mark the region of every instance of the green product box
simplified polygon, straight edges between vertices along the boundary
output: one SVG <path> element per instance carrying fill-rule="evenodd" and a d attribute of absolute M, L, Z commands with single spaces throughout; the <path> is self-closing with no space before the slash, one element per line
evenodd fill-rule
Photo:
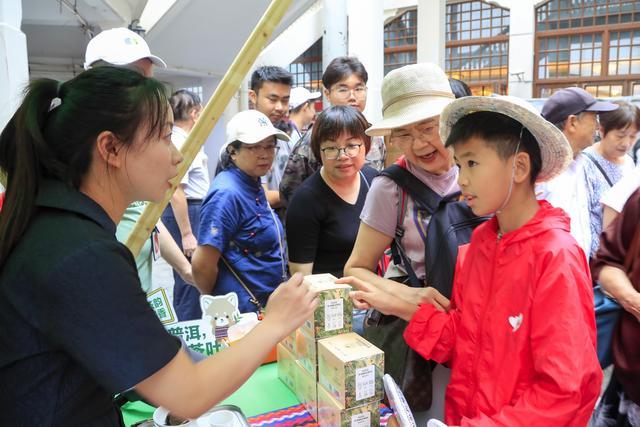
<path fill-rule="evenodd" d="M 295 373 L 296 375 L 296 363 L 295 356 L 282 344 L 277 344 L 277 362 L 278 378 L 293 391 L 295 392 L 296 380 Z"/>
<path fill-rule="evenodd" d="M 295 350 L 296 359 L 310 374 L 317 382 L 317 366 L 318 362 L 317 355 L 317 341 L 305 333 L 304 330 L 299 329 L 296 331 Z"/>
<path fill-rule="evenodd" d="M 300 401 L 315 420 L 318 418 L 317 407 L 317 383 L 314 377 L 296 361 L 294 365 L 296 382 L 295 393 Z"/>
<path fill-rule="evenodd" d="M 330 336 L 352 332 L 353 304 L 349 297 L 349 293 L 352 289 L 350 285 L 335 284 L 336 277 L 330 274 L 317 274 L 304 276 L 304 281 L 313 289 L 319 293 L 320 302 L 312 317 L 306 320 L 300 328 L 309 336 L 317 340 L 323 338 Z"/>
<path fill-rule="evenodd" d="M 296 353 L 295 345 L 296 331 L 293 331 L 293 332 L 285 337 L 281 342 L 282 345 L 288 350 L 295 355 Z"/>
<path fill-rule="evenodd" d="M 345 409 L 356 407 L 374 401 L 381 401 L 383 396 L 384 352 L 355 333 L 350 333 L 326 338 L 318 341 L 318 372 L 319 382 L 337 401 Z"/>
<path fill-rule="evenodd" d="M 318 424 L 324 427 L 380 427 L 380 421 L 379 402 L 375 401 L 349 409 L 342 407 L 322 385 L 318 385 Z"/>

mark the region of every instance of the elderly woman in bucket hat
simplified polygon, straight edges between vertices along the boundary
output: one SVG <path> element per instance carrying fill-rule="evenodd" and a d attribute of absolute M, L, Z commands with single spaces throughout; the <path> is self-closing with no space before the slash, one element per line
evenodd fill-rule
<path fill-rule="evenodd" d="M 459 191 L 452 152 L 445 147 L 439 136 L 439 114 L 454 98 L 446 74 L 435 64 L 424 63 L 406 66 L 392 71 L 382 81 L 383 120 L 368 129 L 366 134 L 388 136 L 391 143 L 399 146 L 403 153 L 398 162 L 427 186 L 442 196 Z M 424 232 L 428 218 L 424 217 L 407 194 L 406 200 L 398 186 L 389 177 L 381 176 L 374 180 L 361 215 L 361 223 L 354 249 L 345 267 L 345 274 L 358 277 L 382 288 L 397 287 L 398 283 L 389 279 L 407 275 L 401 266 L 391 265 L 385 277 L 378 277 L 375 272 L 377 262 L 394 238 L 398 224 L 404 228 L 404 234 L 400 240 L 403 250 L 418 278 L 423 280 L 425 276 L 424 247 Z M 433 288 L 426 291 L 432 302 L 444 308 L 449 302 Z M 399 287 L 399 292 L 411 292 L 403 297 L 410 301 L 421 301 L 415 288 Z M 405 201 L 404 217 L 398 222 L 398 205 Z"/>
<path fill-rule="evenodd" d="M 435 64 L 424 63 L 406 66 L 392 71 L 382 81 L 383 120 L 375 124 L 365 132 L 370 136 L 389 136 L 389 142 L 402 150 L 403 154 L 397 163 L 406 169 L 426 186 L 443 197 L 459 191 L 457 180 L 458 175 L 451 150 L 446 148 L 439 135 L 439 116 L 442 110 L 455 99 L 447 77 L 443 70 Z M 393 180 L 385 176 L 378 176 L 373 182 L 361 215 L 361 222 L 354 248 L 344 270 L 345 274 L 356 277 L 394 294 L 416 305 L 423 302 L 430 302 L 444 309 L 449 305 L 448 299 L 432 287 L 417 288 L 398 284 L 408 275 L 406 266 L 391 264 L 382 278 L 376 274 L 376 267 L 386 248 L 395 240 L 397 227 L 403 228 L 403 234 L 398 240 L 407 261 L 418 279 L 424 283 L 426 274 L 425 267 L 425 232 L 430 218 L 418 206 Z M 434 371 L 432 416 L 440 416 L 443 410 L 443 394 L 449 375 L 444 368 L 438 367 L 439 373 Z"/>

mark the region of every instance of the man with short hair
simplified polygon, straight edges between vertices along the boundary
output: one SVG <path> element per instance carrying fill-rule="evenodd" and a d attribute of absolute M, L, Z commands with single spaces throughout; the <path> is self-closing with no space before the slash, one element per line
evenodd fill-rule
<path fill-rule="evenodd" d="M 547 183 L 537 186 L 538 198 L 548 200 L 552 205 L 564 209 L 571 218 L 571 233 L 588 257 L 591 250 L 591 230 L 587 189 L 584 175 L 583 156 L 577 156 L 581 151 L 593 144 L 598 127 L 598 113 L 618 109 L 617 105 L 613 103 L 598 101 L 585 90 L 577 87 L 570 87 L 555 92 L 545 103 L 542 110 L 542 116 L 561 130 L 571 146 L 574 160 L 562 174 Z"/>
<path fill-rule="evenodd" d="M 323 95 L 319 92 L 311 92 L 303 87 L 296 87 L 291 90 L 289 106 L 289 119 L 293 126 L 291 138 L 291 145 L 293 145 L 302 137 L 303 133 L 314 120 L 316 113 L 314 105 L 314 101 L 318 99 Z"/>
<path fill-rule="evenodd" d="M 291 87 L 293 83 L 293 75 L 282 67 L 274 66 L 263 66 L 256 69 L 252 74 L 250 82 L 249 99 L 256 109 L 267 116 L 273 125 L 279 128 L 281 126 L 281 122 L 285 120 L 289 109 Z M 280 196 L 277 186 L 274 190 L 269 186 L 266 175 L 262 180 L 268 202 L 273 209 L 280 206 Z M 284 146 L 279 142 L 279 151 Z M 270 173 L 273 173 L 273 167 Z"/>

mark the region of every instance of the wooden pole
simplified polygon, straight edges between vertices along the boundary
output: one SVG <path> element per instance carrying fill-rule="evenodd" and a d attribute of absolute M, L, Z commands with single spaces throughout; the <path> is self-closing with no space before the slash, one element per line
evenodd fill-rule
<path fill-rule="evenodd" d="M 161 203 L 150 203 L 145 209 L 128 238 L 126 244 L 136 257 L 152 231 L 178 185 L 222 114 L 234 94 L 239 89 L 243 79 L 250 69 L 269 38 L 289 7 L 291 0 L 273 0 L 236 57 L 204 109 L 199 119 L 191 131 L 182 147 L 183 162 L 178 166 L 178 174 L 172 181 L 172 187 Z"/>

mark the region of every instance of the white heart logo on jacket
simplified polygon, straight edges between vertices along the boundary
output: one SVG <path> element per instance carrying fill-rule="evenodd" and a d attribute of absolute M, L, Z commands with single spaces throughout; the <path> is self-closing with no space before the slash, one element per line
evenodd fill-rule
<path fill-rule="evenodd" d="M 523 315 L 521 312 L 519 315 L 515 316 L 510 316 L 508 319 L 509 323 L 513 329 L 513 333 L 517 331 L 521 325 L 523 320 Z"/>

